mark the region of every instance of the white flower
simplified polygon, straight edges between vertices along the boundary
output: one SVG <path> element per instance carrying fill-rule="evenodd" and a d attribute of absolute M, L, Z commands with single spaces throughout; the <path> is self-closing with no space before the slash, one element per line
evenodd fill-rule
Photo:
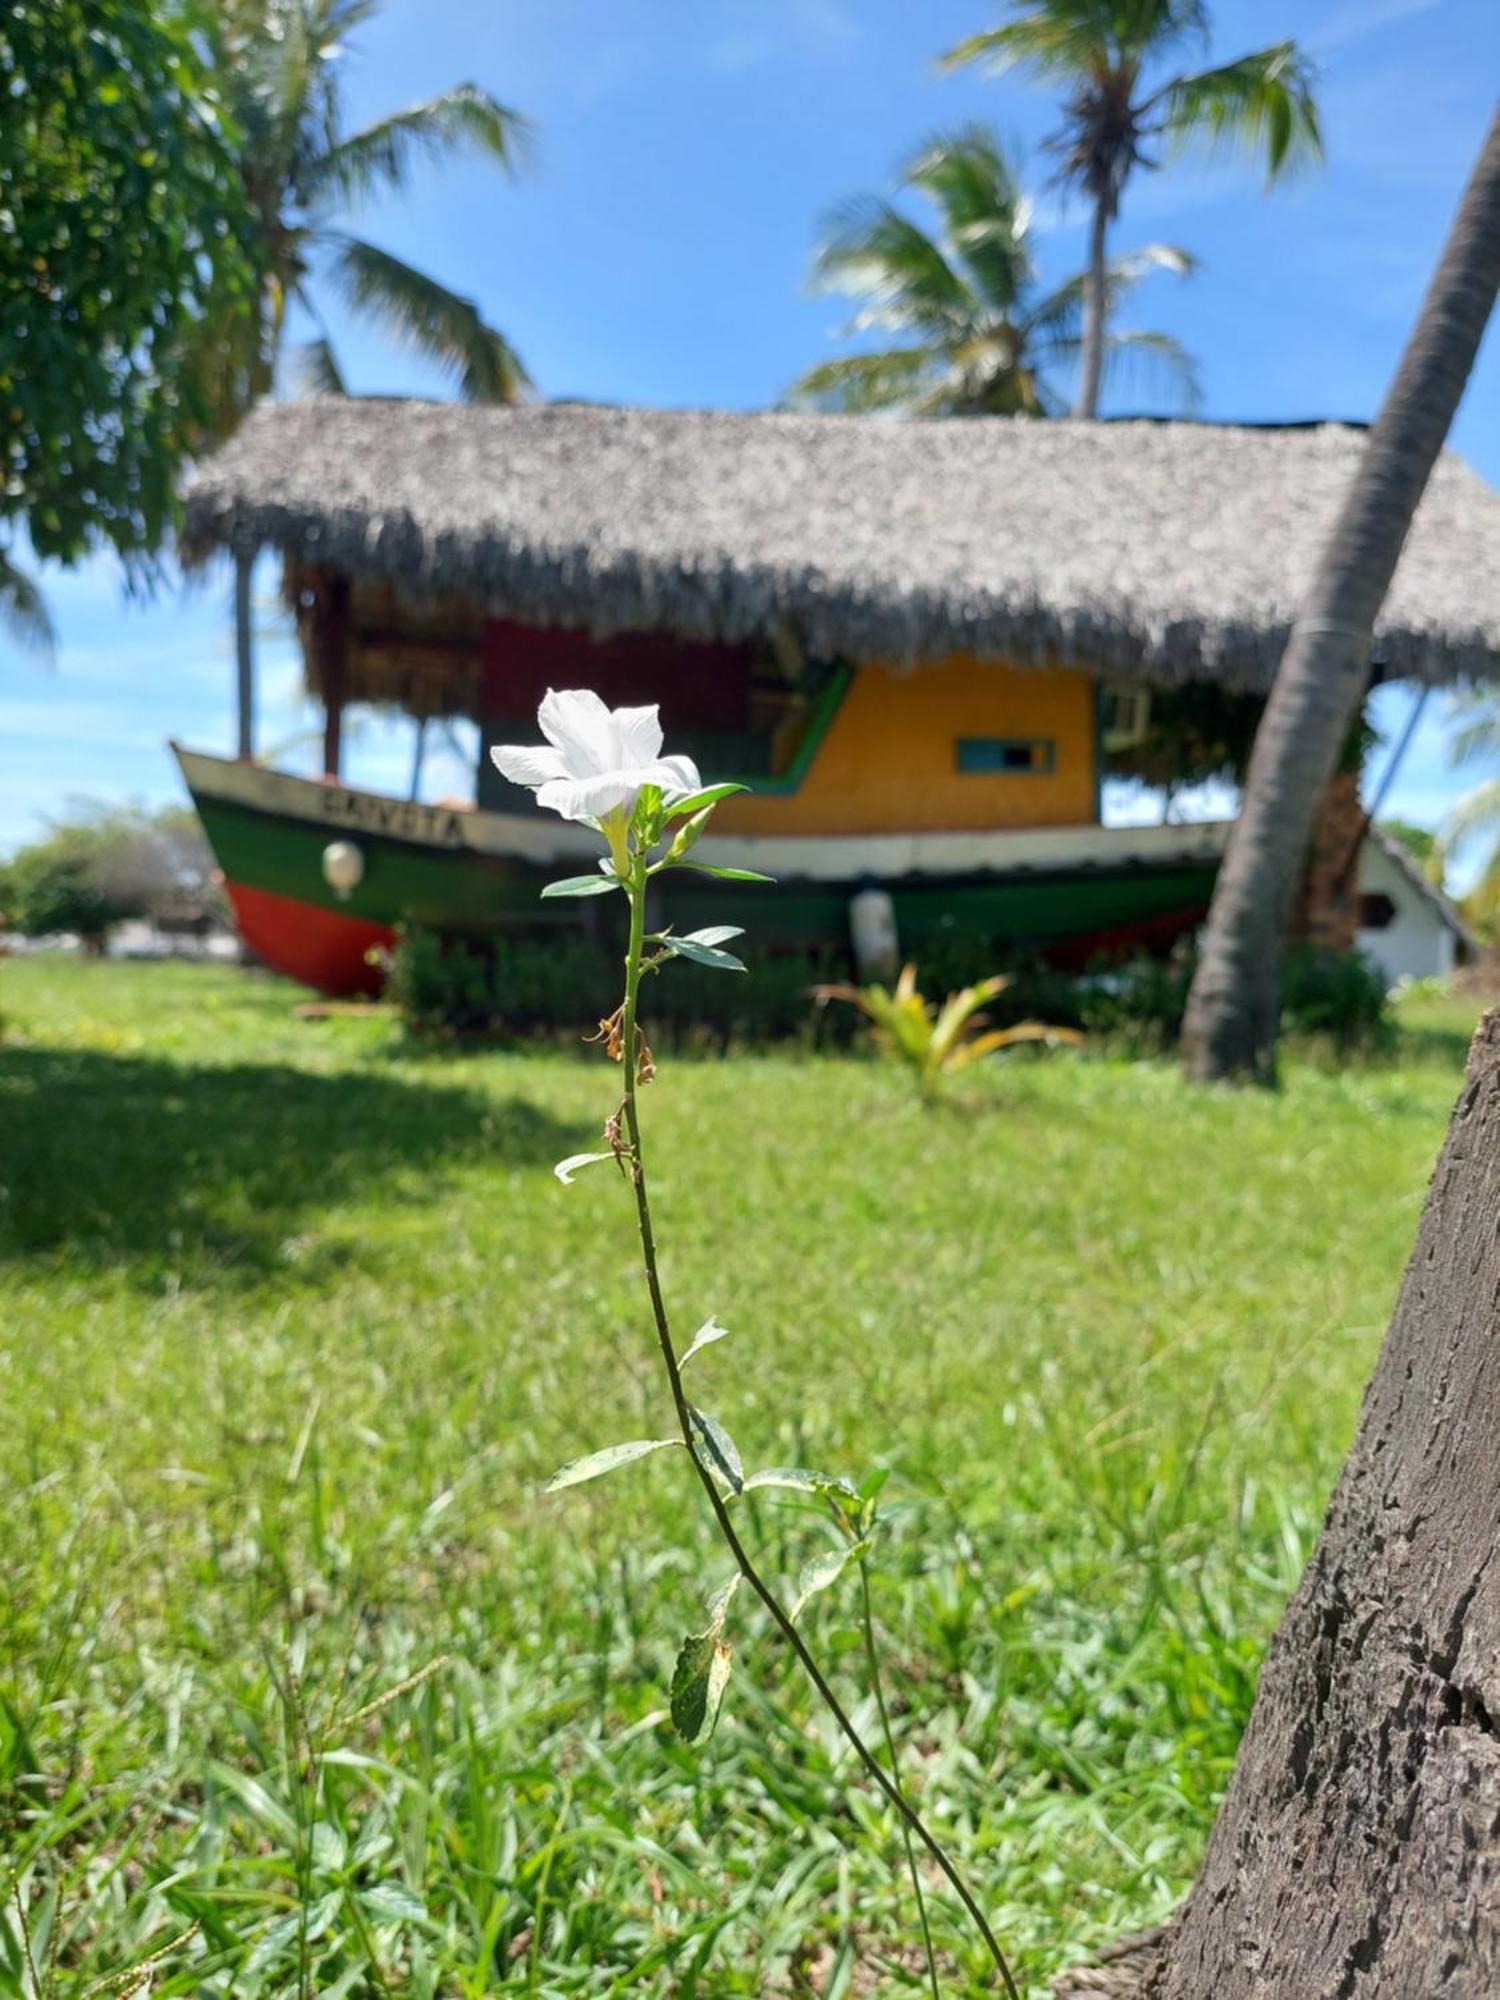
<path fill-rule="evenodd" d="M 668 799 L 686 797 L 703 788 L 696 765 L 686 756 L 660 756 L 663 737 L 656 706 L 610 710 L 595 692 L 585 690 L 548 691 L 539 707 L 538 721 L 550 747 L 501 746 L 491 749 L 496 767 L 512 782 L 535 789 L 539 805 L 572 820 L 627 820 L 644 785 L 658 785 Z"/>

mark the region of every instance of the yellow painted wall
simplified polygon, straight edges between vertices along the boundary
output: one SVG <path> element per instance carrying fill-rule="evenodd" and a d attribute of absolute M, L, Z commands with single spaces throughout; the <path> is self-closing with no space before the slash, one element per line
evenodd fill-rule
<path fill-rule="evenodd" d="M 1096 812 L 1095 684 L 1078 669 L 1008 669 L 967 656 L 957 656 L 941 664 L 902 672 L 871 664 L 858 669 L 800 791 L 789 795 L 752 794 L 728 799 L 715 817 L 715 833 L 814 834 L 979 830 L 1093 823 Z M 1057 765 L 1051 773 L 959 773 L 955 762 L 959 737 L 1053 738 Z"/>

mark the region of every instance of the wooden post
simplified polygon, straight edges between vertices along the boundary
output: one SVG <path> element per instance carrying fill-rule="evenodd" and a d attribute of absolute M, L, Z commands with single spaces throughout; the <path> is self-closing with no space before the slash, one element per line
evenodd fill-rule
<path fill-rule="evenodd" d="M 319 593 L 317 628 L 318 666 L 325 708 L 324 776 L 334 781 L 340 777 L 342 721 L 345 694 L 349 636 L 349 579 L 344 575 L 330 575 L 324 580 Z"/>
<path fill-rule="evenodd" d="M 234 597 L 237 705 L 237 756 L 241 762 L 254 761 L 254 672 L 252 606 L 253 553 L 240 550 L 234 556 Z"/>

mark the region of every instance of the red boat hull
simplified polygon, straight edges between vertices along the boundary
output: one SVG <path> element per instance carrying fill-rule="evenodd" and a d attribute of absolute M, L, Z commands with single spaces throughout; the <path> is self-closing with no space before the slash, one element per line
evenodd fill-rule
<path fill-rule="evenodd" d="M 393 928 L 228 880 L 225 885 L 243 942 L 255 955 L 280 972 L 320 992 L 334 996 L 379 992 L 385 974 L 374 954 L 395 945 Z"/>

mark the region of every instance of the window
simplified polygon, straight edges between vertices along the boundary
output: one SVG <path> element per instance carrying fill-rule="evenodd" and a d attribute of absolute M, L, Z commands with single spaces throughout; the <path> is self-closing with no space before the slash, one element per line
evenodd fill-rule
<path fill-rule="evenodd" d="M 1056 742 L 1050 738 L 1019 739 L 1005 738 L 959 738 L 956 747 L 956 769 L 961 774 L 1049 775 L 1056 770 Z"/>
<path fill-rule="evenodd" d="M 1102 748 L 1109 753 L 1140 747 L 1146 740 L 1150 728 L 1151 702 L 1149 691 L 1136 686 L 1106 685 L 1099 689 L 1099 729 Z"/>

